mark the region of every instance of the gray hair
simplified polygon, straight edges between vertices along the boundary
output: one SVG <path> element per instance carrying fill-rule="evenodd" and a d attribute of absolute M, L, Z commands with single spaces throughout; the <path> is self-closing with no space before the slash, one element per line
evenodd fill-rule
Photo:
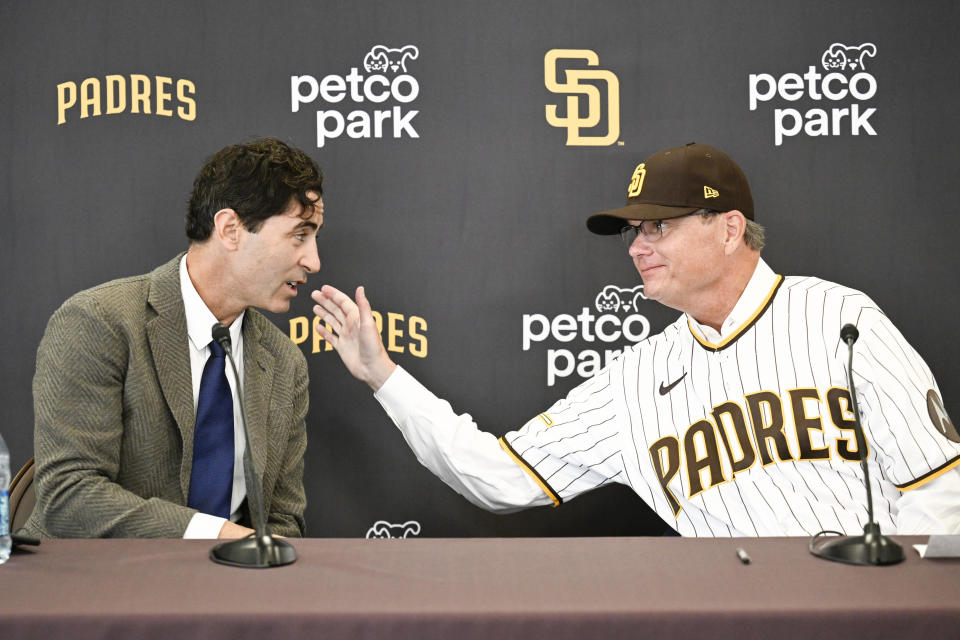
<path fill-rule="evenodd" d="M 744 242 L 751 250 L 760 251 L 765 247 L 765 231 L 762 226 L 750 219 L 745 219 L 746 223 L 744 234 Z M 700 215 L 705 221 L 720 213 L 719 211 L 707 209 L 700 209 L 691 215 Z"/>
<path fill-rule="evenodd" d="M 765 245 L 765 231 L 763 227 L 752 220 L 747 219 L 744 235 L 744 240 L 748 247 L 756 251 L 761 251 Z"/>

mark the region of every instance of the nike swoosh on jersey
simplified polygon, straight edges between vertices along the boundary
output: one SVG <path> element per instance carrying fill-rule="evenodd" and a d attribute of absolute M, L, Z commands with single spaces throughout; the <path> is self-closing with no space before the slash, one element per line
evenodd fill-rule
<path fill-rule="evenodd" d="M 673 382 L 665 386 L 662 381 L 659 388 L 659 393 L 662 397 L 668 393 L 684 379 L 687 374 L 685 371 L 682 376 Z"/>

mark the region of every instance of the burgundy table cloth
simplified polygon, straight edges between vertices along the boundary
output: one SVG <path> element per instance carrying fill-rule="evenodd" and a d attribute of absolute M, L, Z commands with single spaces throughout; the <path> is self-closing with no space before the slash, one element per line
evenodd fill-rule
<path fill-rule="evenodd" d="M 299 557 L 294 565 L 264 570 L 239 569 L 215 564 L 208 559 L 211 542 L 174 540 L 50 540 L 0 566 L 0 639 L 175 638 L 336 638 L 499 639 L 724 638 L 960 638 L 960 560 L 922 560 L 909 545 L 926 538 L 897 537 L 906 548 L 906 562 L 889 567 L 857 567 L 821 560 L 807 553 L 807 539 L 555 538 L 473 539 L 292 539 Z M 742 546 L 753 560 L 745 566 L 735 554 Z"/>

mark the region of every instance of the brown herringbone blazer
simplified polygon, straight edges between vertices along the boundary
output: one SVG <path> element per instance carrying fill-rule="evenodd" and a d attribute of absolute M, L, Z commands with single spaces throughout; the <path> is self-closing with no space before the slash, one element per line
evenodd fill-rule
<path fill-rule="evenodd" d="M 189 492 L 195 419 L 185 317 L 177 267 L 182 254 L 148 274 L 112 281 L 74 295 L 53 314 L 39 348 L 34 383 L 36 481 L 37 505 L 26 527 L 31 534 L 46 537 L 181 537 L 195 510 L 185 506 Z M 274 533 L 290 536 L 303 535 L 305 498 L 302 480 L 306 440 L 305 417 L 308 405 L 308 378 L 305 357 L 280 330 L 251 308 L 243 320 L 245 404 L 253 458 L 262 478 L 265 511 Z"/>

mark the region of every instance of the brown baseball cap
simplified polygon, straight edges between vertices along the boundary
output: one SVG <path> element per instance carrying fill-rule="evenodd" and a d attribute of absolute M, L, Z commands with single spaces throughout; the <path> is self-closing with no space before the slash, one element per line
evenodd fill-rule
<path fill-rule="evenodd" d="M 617 234 L 624 225 L 624 220 L 649 220 L 668 219 L 683 216 L 703 208 L 720 211 L 739 210 L 750 220 L 754 219 L 753 201 L 746 177 L 738 165 L 723 152 L 710 146 L 691 142 L 687 145 L 658 151 L 635 169 L 629 182 L 626 206 L 592 215 L 586 220 L 589 231 L 603 235 Z"/>

